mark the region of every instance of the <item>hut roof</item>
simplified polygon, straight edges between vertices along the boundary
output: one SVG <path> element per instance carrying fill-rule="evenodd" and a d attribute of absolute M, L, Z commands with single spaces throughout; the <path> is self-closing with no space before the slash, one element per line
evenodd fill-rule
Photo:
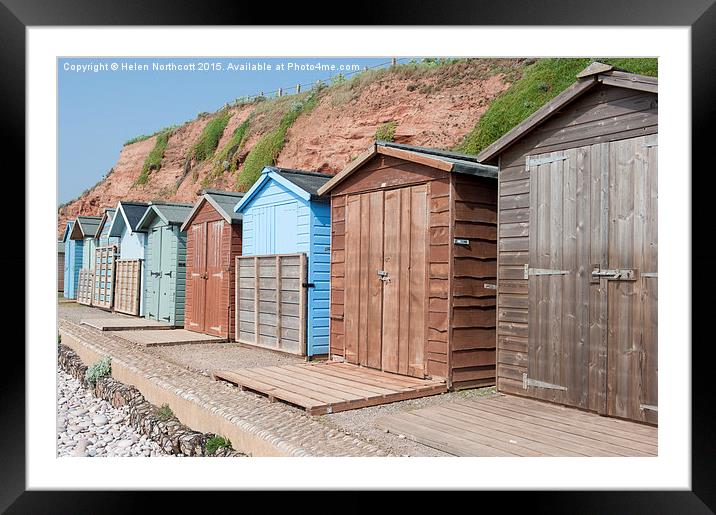
<path fill-rule="evenodd" d="M 186 231 L 191 221 L 204 203 L 209 202 L 217 212 L 228 222 L 233 224 L 242 221 L 243 217 L 242 214 L 234 212 L 234 207 L 239 200 L 244 196 L 244 193 L 238 192 L 207 189 L 202 191 L 203 194 L 201 198 L 194 206 L 182 225 L 180 230 Z"/>
<path fill-rule="evenodd" d="M 189 204 L 157 203 L 152 203 L 145 211 L 142 217 L 137 224 L 138 230 L 146 230 L 154 217 L 158 217 L 164 221 L 167 225 L 180 225 L 184 222 L 191 212 L 193 205 Z"/>
<path fill-rule="evenodd" d="M 106 224 L 111 227 L 112 222 L 116 211 L 114 208 L 106 208 L 103 214 L 95 237 L 99 239 L 100 236 Z"/>
<path fill-rule="evenodd" d="M 318 194 L 318 190 L 331 179 L 333 175 L 294 169 L 274 167 L 272 166 L 263 169 L 260 177 L 251 188 L 244 196 L 234 207 L 234 211 L 238 212 L 242 212 L 243 210 L 266 182 L 271 178 L 281 184 L 300 197 L 306 200 L 321 201 L 328 201 L 327 197 Z"/>
<path fill-rule="evenodd" d="M 447 172 L 460 173 L 480 176 L 492 179 L 497 179 L 497 168 L 493 166 L 479 163 L 477 157 L 433 148 L 414 146 L 382 141 L 377 141 L 370 148 L 351 163 L 343 170 L 318 189 L 319 194 L 324 195 L 344 180 L 377 154 L 382 154 L 433 167 Z"/>
<path fill-rule="evenodd" d="M 136 202 L 119 201 L 116 209 L 118 214 L 123 216 L 115 216 L 112 222 L 109 235 L 111 236 L 118 237 L 122 235 L 122 229 L 126 226 L 130 232 L 136 232 L 138 223 L 149 205 L 148 203 Z"/>
<path fill-rule="evenodd" d="M 78 240 L 90 237 L 94 238 L 97 233 L 101 219 L 101 217 L 95 216 L 78 216 L 71 233 L 70 238 Z"/>
<path fill-rule="evenodd" d="M 500 153 L 527 134 L 538 125 L 559 112 L 561 108 L 581 96 L 595 86 L 600 84 L 656 93 L 658 92 L 658 78 L 650 77 L 621 71 L 603 63 L 593 62 L 577 75 L 577 81 L 514 128 L 482 151 L 477 157 L 478 161 L 484 163 L 494 163 Z"/>

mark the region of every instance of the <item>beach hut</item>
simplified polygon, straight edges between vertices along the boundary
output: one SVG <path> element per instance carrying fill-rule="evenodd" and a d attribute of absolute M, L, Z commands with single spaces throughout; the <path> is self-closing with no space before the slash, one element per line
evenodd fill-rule
<path fill-rule="evenodd" d="M 117 238 L 119 247 L 119 256 L 115 263 L 115 291 L 113 301 L 113 309 L 118 312 L 138 316 L 144 313 L 143 295 L 142 293 L 145 281 L 145 273 L 144 269 L 146 234 L 137 230 L 137 225 L 147 208 L 149 204 L 139 202 L 119 201 L 109 231 L 109 238 Z"/>
<path fill-rule="evenodd" d="M 96 247 L 112 245 L 119 245 L 119 238 L 115 236 L 110 236 L 110 230 L 116 211 L 114 208 L 106 208 L 104 211 L 100 221 L 95 240 L 96 240 Z"/>
<path fill-rule="evenodd" d="M 499 218 L 498 353 L 497 386 L 500 391 L 582 408 L 602 414 L 657 424 L 657 190 L 658 79 L 620 71 L 595 62 L 577 76 L 578 81 L 478 155 L 480 161 L 499 165 Z"/>
<path fill-rule="evenodd" d="M 151 203 L 137 225 L 137 230 L 147 233 L 146 258 L 146 276 L 144 293 L 145 303 L 144 313 L 147 318 L 179 327 L 184 326 L 186 282 L 186 233 L 179 228 L 192 210 L 192 204 Z"/>
<path fill-rule="evenodd" d="M 267 166 L 257 181 L 235 207 L 235 211 L 243 215 L 242 242 L 242 256 L 238 257 L 236 336 L 237 341 L 292 353 L 311 356 L 329 354 L 329 333 L 330 199 L 317 193 L 318 189 L 334 176 L 325 174 Z M 260 280 L 268 281 L 273 288 L 260 288 Z"/>
<path fill-rule="evenodd" d="M 94 279 L 95 259 L 94 251 L 96 247 L 95 238 L 101 217 L 91 216 L 78 216 L 73 227 L 70 238 L 76 240 L 82 240 L 82 253 L 80 270 L 78 275 L 77 292 L 77 301 L 82 304 L 88 305 L 92 305 L 94 286 Z"/>
<path fill-rule="evenodd" d="M 421 378 L 443 379 L 451 389 L 495 384 L 495 299 L 496 267 L 497 167 L 479 164 L 474 157 L 439 150 L 378 141 L 317 191 L 331 196 L 331 248 L 330 355 L 351 363 L 389 372 Z"/>
<path fill-rule="evenodd" d="M 72 239 L 70 236 L 76 222 L 73 220 L 68 220 L 66 226 L 63 237 L 63 241 L 65 245 L 63 292 L 64 297 L 68 299 L 77 299 L 77 286 L 79 279 L 79 274 L 82 264 L 83 239 Z"/>
<path fill-rule="evenodd" d="M 187 232 L 187 271 L 185 329 L 230 339 L 234 338 L 235 297 L 234 284 L 235 257 L 241 254 L 241 228 L 242 214 L 234 212 L 234 207 L 243 196 L 243 193 L 212 190 L 204 190 L 200 200 L 196 203 L 179 230 Z"/>
<path fill-rule="evenodd" d="M 58 267 L 57 265 L 58 285 L 58 292 L 64 292 L 65 263 L 65 243 L 61 240 L 57 242 L 57 259 Z"/>
<path fill-rule="evenodd" d="M 116 210 L 111 208 L 105 208 L 95 235 L 94 266 L 94 283 L 92 305 L 98 307 L 106 309 L 111 309 L 113 305 L 115 278 L 115 263 L 118 252 L 119 237 L 110 237 L 109 233 Z"/>

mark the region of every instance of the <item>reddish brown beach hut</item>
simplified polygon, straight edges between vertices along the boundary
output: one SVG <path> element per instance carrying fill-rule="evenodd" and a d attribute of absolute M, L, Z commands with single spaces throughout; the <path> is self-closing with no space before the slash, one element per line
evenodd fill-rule
<path fill-rule="evenodd" d="M 187 232 L 185 329 L 230 339 L 234 339 L 234 326 L 235 306 L 234 283 L 235 257 L 241 254 L 242 214 L 234 212 L 234 207 L 242 197 L 243 193 L 211 190 L 205 190 L 180 229 Z"/>
<path fill-rule="evenodd" d="M 442 378 L 453 388 L 495 384 L 495 313 L 497 168 L 477 163 L 474 157 L 431 149 L 378 141 L 363 154 L 319 190 L 319 194 L 331 194 L 331 251 L 330 350 L 332 357 L 375 369 L 421 378 Z"/>
<path fill-rule="evenodd" d="M 498 346 L 497 386 L 500 391 L 570 405 L 608 415 L 657 424 L 657 181 L 658 79 L 619 71 L 598 62 L 579 73 L 577 82 L 477 156 L 480 161 L 499 165 Z"/>

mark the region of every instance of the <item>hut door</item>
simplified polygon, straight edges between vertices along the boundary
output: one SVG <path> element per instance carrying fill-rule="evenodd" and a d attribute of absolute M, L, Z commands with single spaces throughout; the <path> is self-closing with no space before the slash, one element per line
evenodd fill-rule
<path fill-rule="evenodd" d="M 217 220 L 206 224 L 206 282 L 204 321 L 204 331 L 215 336 L 228 336 L 228 330 L 229 316 L 227 310 L 227 304 L 223 301 L 226 297 L 224 287 L 228 280 L 228 271 L 222 265 L 222 236 L 225 220 Z"/>
<path fill-rule="evenodd" d="M 610 415 L 656 423 L 658 411 L 657 388 L 657 156 L 656 135 L 611 142 L 608 157 L 611 164 L 608 195 L 609 207 L 607 268 L 600 263 L 594 265 L 602 288 L 607 292 L 608 319 L 606 369 L 606 413 Z"/>
<path fill-rule="evenodd" d="M 148 290 L 150 294 L 147 299 L 147 313 L 149 318 L 160 321 L 161 271 L 162 237 L 162 232 L 161 228 L 153 228 L 149 237 L 150 238 L 149 245 L 151 249 L 151 253 L 147 278 L 149 285 Z"/>
<path fill-rule="evenodd" d="M 530 177 L 529 242 L 529 263 L 524 269 L 529 288 L 528 371 L 523 377 L 523 386 L 539 398 L 592 410 L 607 415 L 656 422 L 657 342 L 657 295 L 656 158 L 655 135 L 599 144 L 527 157 Z"/>
<path fill-rule="evenodd" d="M 186 328 L 194 331 L 203 332 L 205 328 L 205 317 L 204 319 L 206 296 L 206 223 L 198 223 L 191 226 L 191 234 L 189 238 L 193 246 L 192 259 L 190 263 L 191 270 L 186 280 L 191 284 L 186 287 L 190 294 L 190 298 L 186 300 L 191 304 L 191 309 L 187 311 L 187 324 Z"/>
<path fill-rule="evenodd" d="M 158 231 L 161 235 L 161 240 L 159 262 L 159 274 L 158 278 L 159 286 L 159 297 L 158 320 L 173 325 L 175 321 L 173 315 L 174 300 L 175 294 L 172 288 L 172 275 L 177 272 L 172 265 L 172 249 L 173 237 L 171 227 L 165 226 Z"/>
<path fill-rule="evenodd" d="M 347 361 L 382 370 L 421 378 L 425 376 L 424 351 L 425 347 L 427 211 L 427 186 L 422 185 L 348 196 L 346 215 L 346 276 L 345 307 L 346 341 L 345 357 Z"/>

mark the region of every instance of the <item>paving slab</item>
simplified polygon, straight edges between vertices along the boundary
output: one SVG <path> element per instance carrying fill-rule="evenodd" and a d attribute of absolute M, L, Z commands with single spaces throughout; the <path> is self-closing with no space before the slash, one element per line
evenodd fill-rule
<path fill-rule="evenodd" d="M 110 318 L 98 318 L 82 319 L 80 323 L 102 331 L 126 331 L 149 330 L 164 330 L 173 329 L 173 327 L 167 324 L 144 318 L 128 318 L 115 316 Z"/>
<path fill-rule="evenodd" d="M 140 330 L 130 330 L 110 332 L 113 336 L 132 342 L 132 343 L 148 347 L 203 343 L 217 343 L 226 342 L 227 338 L 213 336 L 184 329 L 175 329 L 171 330 L 159 329 L 144 329 Z"/>

